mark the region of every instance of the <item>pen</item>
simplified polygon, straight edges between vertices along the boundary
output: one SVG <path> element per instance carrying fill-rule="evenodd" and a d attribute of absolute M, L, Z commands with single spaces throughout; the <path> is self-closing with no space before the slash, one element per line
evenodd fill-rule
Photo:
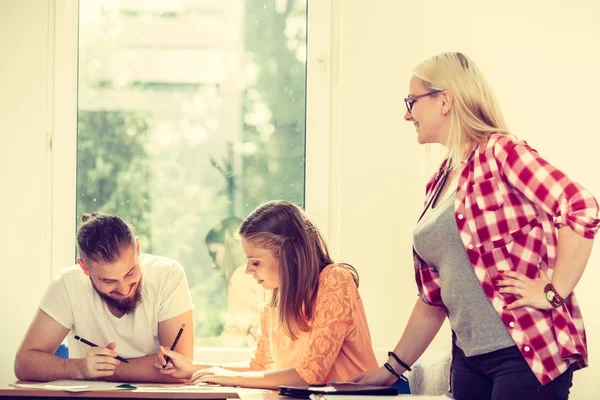
<path fill-rule="evenodd" d="M 178 342 L 185 327 L 185 323 L 183 324 L 182 324 L 170 349 L 172 352 L 175 348 L 177 343 Z M 170 362 L 170 357 L 166 355 L 165 360 L 166 361 L 163 367 L 163 369 L 167 367 L 169 360 Z"/>
<path fill-rule="evenodd" d="M 74 339 L 79 341 L 91 347 L 99 347 L 99 346 L 75 334 Z M 128 360 L 122 357 L 117 355 L 115 358 L 123 362 L 128 363 L 129 363 Z"/>

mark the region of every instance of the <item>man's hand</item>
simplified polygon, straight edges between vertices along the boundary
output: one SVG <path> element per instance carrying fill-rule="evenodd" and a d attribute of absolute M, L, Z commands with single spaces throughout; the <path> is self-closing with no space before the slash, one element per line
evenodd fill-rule
<path fill-rule="evenodd" d="M 120 365 L 120 361 L 116 359 L 117 353 L 115 350 L 116 345 L 113 341 L 105 347 L 90 347 L 87 352 L 85 358 L 79 360 L 80 362 L 81 379 L 93 379 L 111 376 L 114 374 L 116 367 Z"/>

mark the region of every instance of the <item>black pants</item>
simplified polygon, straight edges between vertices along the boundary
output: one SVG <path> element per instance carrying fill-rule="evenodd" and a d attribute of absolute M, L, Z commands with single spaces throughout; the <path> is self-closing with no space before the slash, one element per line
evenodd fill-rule
<path fill-rule="evenodd" d="M 570 388 L 572 384 L 573 370 L 572 366 L 565 372 L 546 385 L 542 386 L 533 373 L 520 352 L 516 346 L 507 348 L 476 356 L 466 357 L 463 351 L 456 346 L 453 354 L 451 384 L 454 399 L 461 400 L 521 400 L 568 400 Z"/>

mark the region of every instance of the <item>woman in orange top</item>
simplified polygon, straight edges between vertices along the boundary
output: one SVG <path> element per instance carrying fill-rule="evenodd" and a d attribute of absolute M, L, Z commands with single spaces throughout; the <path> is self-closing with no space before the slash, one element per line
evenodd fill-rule
<path fill-rule="evenodd" d="M 180 354 L 161 347 L 155 365 L 161 372 L 179 378 L 189 378 L 188 383 L 207 382 L 230 386 L 262 388 L 276 388 L 280 385 L 296 385 L 321 384 L 333 381 L 345 381 L 355 374 L 377 367 L 362 301 L 358 292 L 358 276 L 355 268 L 345 264 L 334 264 L 329 255 L 325 242 L 315 226 L 297 206 L 285 201 L 272 201 L 259 206 L 243 222 L 240 228 L 241 245 L 248 261 L 246 271 L 265 289 L 272 291 L 267 305 L 262 309 L 257 345 L 249 362 L 214 365 L 205 363 L 193 364 Z M 167 368 L 162 369 L 166 355 L 171 359 Z"/>

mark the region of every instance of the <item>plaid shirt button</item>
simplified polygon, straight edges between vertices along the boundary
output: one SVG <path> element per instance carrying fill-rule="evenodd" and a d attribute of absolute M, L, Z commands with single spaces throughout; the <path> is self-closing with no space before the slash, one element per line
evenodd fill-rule
<path fill-rule="evenodd" d="M 460 220 L 462 220 L 464 218 L 463 214 L 458 214 L 457 218 Z"/>
<path fill-rule="evenodd" d="M 525 352 L 529 352 L 530 351 L 530 347 L 529 346 L 525 346 L 524 349 Z"/>
<path fill-rule="evenodd" d="M 516 322 L 512 321 L 510 322 L 509 323 L 509 327 L 513 328 L 515 327 L 515 323 Z"/>

